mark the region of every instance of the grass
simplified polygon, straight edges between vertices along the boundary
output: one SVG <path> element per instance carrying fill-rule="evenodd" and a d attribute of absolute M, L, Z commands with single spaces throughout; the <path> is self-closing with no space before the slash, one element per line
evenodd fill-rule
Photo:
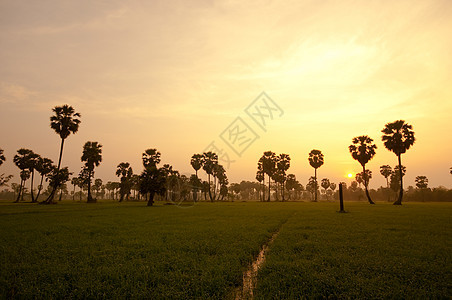
<path fill-rule="evenodd" d="M 176 298 L 231 298 L 235 288 L 241 284 L 242 273 L 274 232 L 287 220 L 270 250 L 265 264 L 259 273 L 255 294 L 257 298 L 299 298 L 303 296 L 313 297 L 366 298 L 414 298 L 451 297 L 451 226 L 452 204 L 407 204 L 400 207 L 382 204 L 373 206 L 363 203 L 346 204 L 347 214 L 338 214 L 336 204 L 326 203 L 201 203 L 191 208 L 161 205 L 146 207 L 141 203 L 60 204 L 51 206 L 0 203 L 0 298 Z"/>
<path fill-rule="evenodd" d="M 452 241 L 451 236 L 452 204 L 408 204 L 401 206 L 379 204 L 375 206 L 353 203 L 345 207 L 352 212 L 345 214 L 335 213 L 329 204 L 320 204 L 307 203 L 284 226 L 271 248 L 264 266 L 258 274 L 258 284 L 255 293 L 258 299 L 293 298 L 409 298 L 450 298 L 452 294 Z"/>

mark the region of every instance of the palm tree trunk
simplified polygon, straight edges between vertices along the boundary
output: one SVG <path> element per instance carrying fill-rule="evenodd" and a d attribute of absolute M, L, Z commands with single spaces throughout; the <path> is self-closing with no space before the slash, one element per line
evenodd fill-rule
<path fill-rule="evenodd" d="M 368 182 L 369 184 L 368 179 L 370 178 L 367 178 L 365 170 L 365 165 L 363 165 L 363 175 L 365 190 L 366 195 L 370 204 L 376 204 L 371 200 L 368 190 Z"/>
<path fill-rule="evenodd" d="M 42 186 L 44 175 L 41 175 L 41 179 L 40 184 L 38 188 L 38 192 L 36 196 L 35 202 L 39 202 L 38 201 L 42 188 Z"/>
<path fill-rule="evenodd" d="M 284 202 L 285 201 L 284 188 L 284 180 L 281 184 L 281 189 L 282 201 Z"/>
<path fill-rule="evenodd" d="M 93 203 L 95 202 L 91 195 L 91 171 L 89 172 L 88 183 L 88 190 L 87 203 Z"/>
<path fill-rule="evenodd" d="M 400 184 L 400 191 L 399 195 L 398 200 L 397 200 L 392 204 L 395 205 L 400 205 L 402 204 L 403 192 L 403 188 L 402 169 L 401 158 L 401 154 L 399 154 L 398 157 L 399 168 Z"/>
<path fill-rule="evenodd" d="M 60 148 L 59 159 L 57 169 L 57 174 L 59 171 L 61 166 L 62 156 L 64 144 L 64 139 L 62 139 Z"/>
<path fill-rule="evenodd" d="M 151 192 L 149 194 L 149 199 L 147 203 L 147 206 L 152 206 L 154 202 L 154 194 L 155 193 Z"/>
<path fill-rule="evenodd" d="M 30 190 L 31 198 L 31 202 L 34 203 L 36 202 L 34 196 L 33 191 L 34 175 L 34 169 L 32 169 L 31 174 L 31 192 Z"/>
<path fill-rule="evenodd" d="M 314 194 L 315 192 L 314 197 L 314 202 L 317 202 L 317 175 L 316 170 L 317 170 L 315 167 L 315 189 Z"/>
<path fill-rule="evenodd" d="M 55 182 L 55 184 L 52 188 L 52 190 L 50 194 L 46 200 L 41 203 L 43 203 L 48 204 L 53 203 L 54 195 L 55 197 L 56 190 L 59 184 L 59 182 Z M 59 157 L 56 175 L 56 177 L 58 177 L 59 171 L 61 166 L 62 156 L 64 145 L 64 139 L 62 139 L 61 142 Z"/>
<path fill-rule="evenodd" d="M 271 179 L 269 174 L 268 176 L 268 185 L 269 183 L 268 192 L 268 200 L 266 201 L 270 202 L 271 190 L 270 191 L 271 183 Z"/>
<path fill-rule="evenodd" d="M 18 203 L 20 201 L 20 197 L 22 192 L 22 187 L 23 181 L 22 178 L 20 183 L 18 195 L 16 201 L 14 201 L 14 203 Z"/>
<path fill-rule="evenodd" d="M 279 201 L 278 190 L 278 182 L 275 180 L 274 179 L 275 183 L 274 185 L 275 189 L 275 197 L 276 199 L 274 200 Z"/>
<path fill-rule="evenodd" d="M 208 189 L 210 201 L 212 202 L 214 201 L 212 197 L 210 182 L 211 182 L 210 179 L 210 174 L 208 174 L 208 179 L 209 187 Z"/>
<path fill-rule="evenodd" d="M 26 180 L 25 179 L 22 187 L 21 201 L 24 201 L 25 187 Z"/>

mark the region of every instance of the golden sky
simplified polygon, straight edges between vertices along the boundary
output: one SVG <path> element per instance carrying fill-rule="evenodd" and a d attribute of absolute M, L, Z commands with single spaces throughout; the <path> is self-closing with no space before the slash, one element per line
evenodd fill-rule
<path fill-rule="evenodd" d="M 83 145 L 87 140 L 103 143 L 103 161 L 95 174 L 105 181 L 114 179 L 115 166 L 124 160 L 131 163 L 135 173 L 141 172 L 141 153 L 148 148 L 156 148 L 162 152 L 162 163 L 169 163 L 183 173 L 192 173 L 189 161 L 192 154 L 201 152 L 213 141 L 234 160 L 227 170 L 230 181 L 254 180 L 258 158 L 267 150 L 290 154 L 293 166 L 289 169 L 304 186 L 313 172 L 307 161 L 309 150 L 319 149 L 325 154 L 325 164 L 319 169 L 318 176 L 336 182 L 344 180 L 347 173 L 360 171 L 360 164 L 351 158 L 347 148 L 354 136 L 368 135 L 377 142 L 377 154 L 368 166 L 375 175 L 369 186 L 375 188 L 386 183 L 378 171 L 381 164 L 397 165 L 396 156 L 385 149 L 381 141 L 381 130 L 386 123 L 402 119 L 413 125 L 417 142 L 401 159 L 407 167 L 406 186 L 413 185 L 416 175 L 427 175 L 432 186 L 452 187 L 452 178 L 450 174 L 452 146 L 450 115 L 452 111 L 452 1 L 142 1 L 0 1 L 0 125 L 2 129 L 0 147 L 4 149 L 8 161 L 0 167 L 0 173 L 14 174 L 17 182 L 18 170 L 11 161 L 16 150 L 24 147 L 57 161 L 60 139 L 49 127 L 51 107 L 68 103 L 83 115 L 79 133 L 68 138 L 62 162 L 77 174 L 82 165 L 80 159 Z M 239 157 L 219 136 L 238 116 L 259 136 Z M 264 91 L 284 112 L 268 121 L 264 132 L 244 111 Z"/>

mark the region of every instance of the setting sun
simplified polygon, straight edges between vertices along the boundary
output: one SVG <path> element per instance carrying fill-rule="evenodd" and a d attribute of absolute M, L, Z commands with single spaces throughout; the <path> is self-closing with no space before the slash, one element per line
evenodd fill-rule
<path fill-rule="evenodd" d="M 352 172 L 351 174 L 350 172 L 347 176 L 349 177 L 347 178 L 352 178 L 353 176 Z"/>

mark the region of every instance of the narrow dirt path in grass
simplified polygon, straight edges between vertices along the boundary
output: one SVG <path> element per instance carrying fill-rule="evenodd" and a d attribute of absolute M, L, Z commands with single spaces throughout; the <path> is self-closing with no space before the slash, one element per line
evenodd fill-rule
<path fill-rule="evenodd" d="M 262 246 L 260 251 L 258 255 L 246 271 L 244 271 L 242 285 L 235 290 L 235 300 L 250 299 L 254 299 L 253 292 L 257 282 L 257 275 L 259 270 L 265 262 L 266 255 L 275 239 L 277 238 L 283 226 L 293 215 L 281 223 L 270 239 Z"/>

